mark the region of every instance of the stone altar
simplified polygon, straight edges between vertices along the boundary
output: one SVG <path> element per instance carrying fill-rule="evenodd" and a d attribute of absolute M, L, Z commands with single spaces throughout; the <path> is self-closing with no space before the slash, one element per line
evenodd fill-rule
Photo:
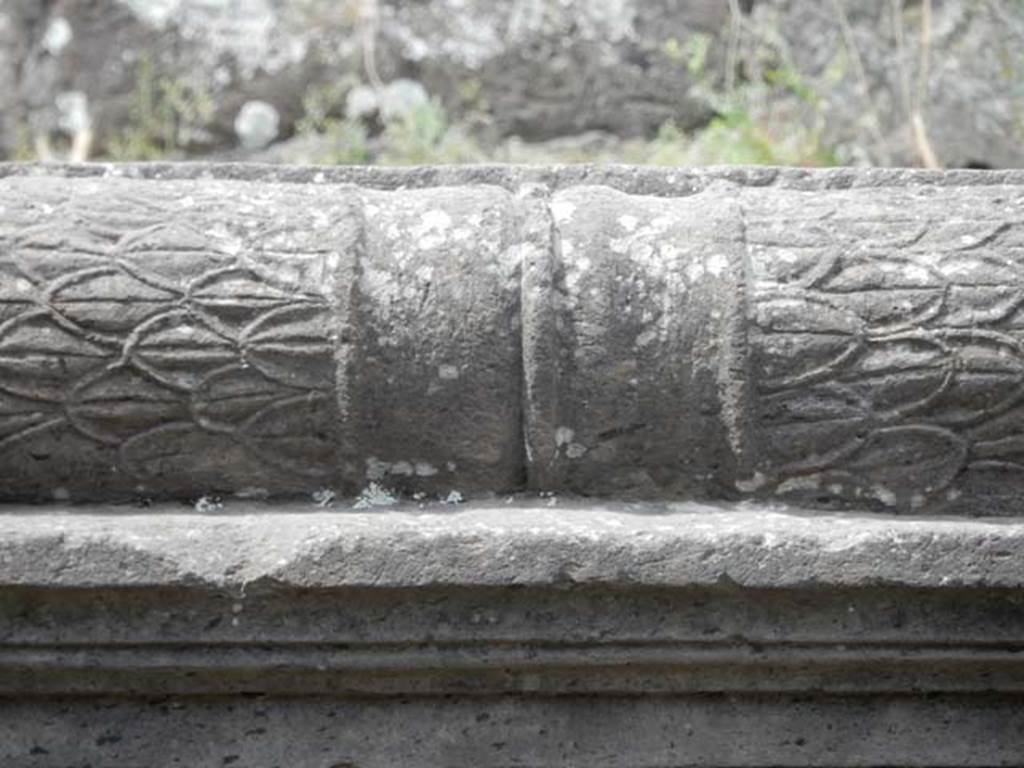
<path fill-rule="evenodd" d="M 500 168 L 382 170 L 189 165 L 40 167 L 0 166 L 0 571 L 0 752 L 6 765 L 607 765 L 714 766 L 1011 765 L 1024 761 L 1021 471 L 1024 173 L 869 170 Z M 354 510 L 347 499 L 372 484 L 402 498 L 384 507 Z"/>

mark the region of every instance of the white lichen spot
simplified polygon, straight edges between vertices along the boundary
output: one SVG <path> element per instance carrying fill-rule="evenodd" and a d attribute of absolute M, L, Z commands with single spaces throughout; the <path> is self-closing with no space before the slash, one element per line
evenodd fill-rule
<path fill-rule="evenodd" d="M 337 497 L 333 490 L 326 488 L 322 488 L 312 493 L 312 498 L 316 506 L 323 508 L 329 507 Z"/>
<path fill-rule="evenodd" d="M 575 435 L 574 430 L 565 426 L 560 426 L 555 431 L 555 442 L 558 448 L 571 443 Z"/>
<path fill-rule="evenodd" d="M 575 292 L 583 275 L 591 266 L 590 260 L 584 255 L 579 258 L 569 262 L 565 279 L 567 289 L 571 292 Z"/>
<path fill-rule="evenodd" d="M 704 277 L 705 267 L 700 261 L 694 261 L 688 265 L 685 271 L 686 277 L 691 284 L 699 282 Z"/>
<path fill-rule="evenodd" d="M 224 507 L 219 498 L 203 495 L 194 503 L 194 510 L 198 513 L 205 514 L 219 511 Z"/>
<path fill-rule="evenodd" d="M 14 283 L 15 291 L 22 293 L 26 293 L 31 291 L 33 286 L 31 282 L 23 278 L 17 278 Z"/>
<path fill-rule="evenodd" d="M 417 476 L 424 477 L 432 476 L 438 474 L 438 469 L 432 465 L 426 462 L 416 462 L 415 467 L 415 473 Z"/>
<path fill-rule="evenodd" d="M 671 244 L 664 244 L 659 246 L 658 253 L 662 264 L 672 263 L 677 261 L 681 253 L 681 249 L 675 245 Z"/>
<path fill-rule="evenodd" d="M 756 471 L 751 477 L 737 480 L 735 484 L 737 489 L 741 492 L 746 493 L 751 493 L 756 491 L 763 487 L 766 483 L 767 479 L 763 473 Z"/>
<path fill-rule="evenodd" d="M 449 381 L 459 379 L 459 370 L 457 366 L 448 364 L 445 364 L 438 367 L 438 377 L 443 380 Z"/>
<path fill-rule="evenodd" d="M 454 472 L 457 467 L 456 463 L 452 461 L 448 461 L 445 465 L 447 472 Z"/>
<path fill-rule="evenodd" d="M 933 282 L 932 277 L 928 270 L 923 267 L 918 265 L 910 264 L 905 267 L 904 275 L 908 281 L 917 282 L 927 285 Z"/>
<path fill-rule="evenodd" d="M 609 241 L 608 246 L 612 252 L 620 255 L 625 254 L 629 251 L 630 242 L 630 238 L 617 238 Z"/>
<path fill-rule="evenodd" d="M 896 506 L 897 498 L 894 492 L 883 486 L 876 486 L 872 488 L 872 495 L 878 500 L 887 506 Z"/>
<path fill-rule="evenodd" d="M 575 204 L 562 200 L 554 200 L 550 206 L 551 211 L 554 218 L 557 223 L 565 223 L 571 220 L 576 208 Z"/>
<path fill-rule="evenodd" d="M 398 499 L 391 490 L 386 488 L 375 482 L 371 482 L 367 487 L 363 489 L 353 506 L 354 509 L 362 509 L 379 506 L 388 506 L 397 503 Z"/>
<path fill-rule="evenodd" d="M 410 228 L 410 232 L 417 241 L 417 247 L 422 250 L 427 250 L 438 247 L 445 242 L 446 234 L 452 223 L 452 219 L 444 210 L 434 209 L 424 213 L 419 224 Z"/>
<path fill-rule="evenodd" d="M 452 225 L 452 218 L 444 211 L 439 209 L 435 209 L 426 212 L 423 216 L 422 221 L 422 226 L 428 230 L 445 231 Z"/>
<path fill-rule="evenodd" d="M 414 468 L 412 463 L 403 460 L 403 461 L 394 462 L 389 469 L 390 474 L 402 476 L 410 476 L 414 474 Z"/>
<path fill-rule="evenodd" d="M 817 490 L 821 484 L 821 478 L 817 475 L 809 475 L 807 476 L 790 478 L 777 486 L 774 493 L 781 494 L 791 493 L 798 491 Z"/>
<path fill-rule="evenodd" d="M 587 451 L 586 446 L 576 442 L 571 442 L 566 449 L 566 455 L 571 459 L 578 459 L 585 455 Z"/>
<path fill-rule="evenodd" d="M 366 479 L 373 481 L 383 479 L 387 473 L 390 465 L 386 462 L 380 460 L 372 456 L 366 459 Z"/>
<path fill-rule="evenodd" d="M 59 16 L 52 19 L 46 30 L 42 42 L 43 47 L 51 56 L 57 56 L 73 38 L 73 31 L 71 25 L 65 18 Z"/>
<path fill-rule="evenodd" d="M 464 502 L 464 496 L 459 490 L 452 490 L 441 502 L 445 504 L 459 504 Z"/>
<path fill-rule="evenodd" d="M 639 262 L 653 268 L 658 269 L 664 265 L 654 261 L 655 248 L 648 242 L 642 242 L 634 248 L 633 257 Z"/>
<path fill-rule="evenodd" d="M 635 216 L 629 215 L 628 214 L 620 217 L 618 221 L 619 225 L 628 232 L 633 232 L 636 228 L 639 222 Z"/>
<path fill-rule="evenodd" d="M 643 347 L 654 341 L 658 336 L 657 330 L 653 329 L 648 329 L 637 336 L 635 344 L 639 347 Z"/>
<path fill-rule="evenodd" d="M 724 254 L 714 254 L 707 259 L 706 268 L 709 273 L 715 277 L 721 277 L 728 269 L 729 264 L 728 259 Z"/>

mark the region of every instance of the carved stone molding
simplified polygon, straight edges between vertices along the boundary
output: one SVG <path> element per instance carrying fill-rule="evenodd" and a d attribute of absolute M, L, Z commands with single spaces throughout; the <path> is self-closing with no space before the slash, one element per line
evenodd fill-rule
<path fill-rule="evenodd" d="M 7 500 L 93 500 L 302 495 L 325 487 L 352 494 L 374 480 L 408 493 L 547 491 L 667 499 L 777 498 L 808 505 L 1001 514 L 1019 501 L 1024 393 L 1024 187 L 1020 173 L 672 171 L 487 169 L 332 172 L 189 166 L 169 167 L 4 168 L 0 175 L 0 496 Z"/>

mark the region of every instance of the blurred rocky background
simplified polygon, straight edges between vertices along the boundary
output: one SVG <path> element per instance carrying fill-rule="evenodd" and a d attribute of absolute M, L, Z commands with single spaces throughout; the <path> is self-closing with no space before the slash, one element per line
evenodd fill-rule
<path fill-rule="evenodd" d="M 579 162 L 835 164 L 919 165 L 933 167 L 1011 167 L 1024 165 L 1024 0 L 424 0 L 0 0 L 0 159 L 143 160 L 200 159 L 333 163 Z"/>

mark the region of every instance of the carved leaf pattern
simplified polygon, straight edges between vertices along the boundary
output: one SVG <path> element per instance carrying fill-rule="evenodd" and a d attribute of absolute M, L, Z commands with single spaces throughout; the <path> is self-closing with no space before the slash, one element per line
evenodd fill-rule
<path fill-rule="evenodd" d="M 0 229 L 0 453 L 24 451 L 42 430 L 72 431 L 76 436 L 113 449 L 120 462 L 116 471 L 138 482 L 174 475 L 221 488 L 226 480 L 237 486 L 258 485 L 261 473 L 285 472 L 313 479 L 330 473 L 335 442 L 325 431 L 338 421 L 333 414 L 334 373 L 329 306 L 322 293 L 298 289 L 294 271 L 280 270 L 282 227 L 226 231 L 220 218 L 197 207 L 179 216 L 179 199 L 153 201 L 122 194 L 116 200 L 66 196 L 54 205 L 46 221 Z M 320 254 L 294 253 L 295 263 L 313 263 Z M 276 250 L 264 260 L 262 251 L 268 244 Z"/>
<path fill-rule="evenodd" d="M 759 419 L 765 431 L 763 463 L 759 465 L 770 492 L 818 501 L 874 498 L 890 506 L 905 508 L 957 498 L 963 489 L 991 485 L 994 476 L 1024 471 L 1024 252 L 1020 240 L 1021 224 L 1010 221 L 945 220 L 916 211 L 882 222 L 831 205 L 810 212 L 814 220 L 801 223 L 802 236 L 787 239 L 775 219 L 753 220 L 747 230 L 753 262 L 751 350 L 758 379 Z"/>

